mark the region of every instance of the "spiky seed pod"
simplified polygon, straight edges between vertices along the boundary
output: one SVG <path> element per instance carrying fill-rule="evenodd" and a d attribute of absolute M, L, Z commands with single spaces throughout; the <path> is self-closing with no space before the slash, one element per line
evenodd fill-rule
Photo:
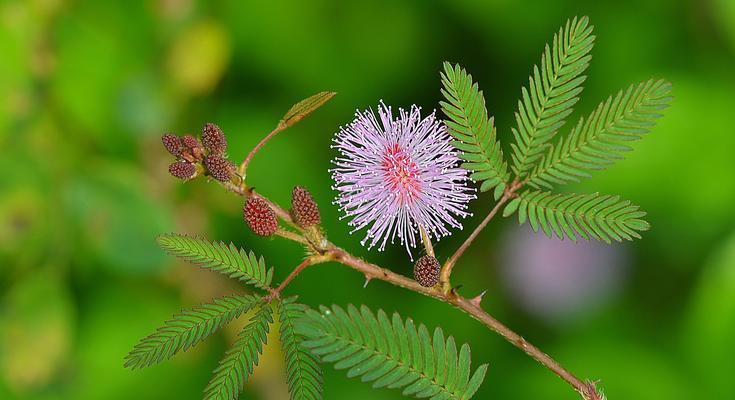
<path fill-rule="evenodd" d="M 193 136 L 191 135 L 184 135 L 182 139 L 182 143 L 187 147 L 190 149 L 194 149 L 195 148 L 200 147 L 199 141 Z"/>
<path fill-rule="evenodd" d="M 227 182 L 232 178 L 234 171 L 234 167 L 232 163 L 218 155 L 208 155 L 204 160 L 204 164 L 210 176 L 222 182 Z"/>
<path fill-rule="evenodd" d="M 215 124 L 211 123 L 207 123 L 202 130 L 202 142 L 205 148 L 212 154 L 223 155 L 227 149 L 227 140 L 221 128 Z"/>
<path fill-rule="evenodd" d="M 414 278 L 419 284 L 425 287 L 432 287 L 439 282 L 440 264 L 436 258 L 428 255 L 425 255 L 418 259 L 414 266 Z"/>
<path fill-rule="evenodd" d="M 304 228 L 320 224 L 320 213 L 317 205 L 308 190 L 300 186 L 295 186 L 292 192 L 292 206 L 291 213 L 296 223 L 300 226 Z"/>
<path fill-rule="evenodd" d="M 192 164 L 188 162 L 182 161 L 178 161 L 173 163 L 169 165 L 169 173 L 173 176 L 183 180 L 191 179 L 195 177 L 197 172 L 196 167 Z"/>
<path fill-rule="evenodd" d="M 256 235 L 263 236 L 270 236 L 274 234 L 278 227 L 278 221 L 275 213 L 263 199 L 255 197 L 250 197 L 245 204 L 243 210 L 244 219 L 248 226 Z"/>
<path fill-rule="evenodd" d="M 181 155 L 183 145 L 180 137 L 171 133 L 167 133 L 162 135 L 161 139 L 164 146 L 168 152 L 175 156 Z"/>

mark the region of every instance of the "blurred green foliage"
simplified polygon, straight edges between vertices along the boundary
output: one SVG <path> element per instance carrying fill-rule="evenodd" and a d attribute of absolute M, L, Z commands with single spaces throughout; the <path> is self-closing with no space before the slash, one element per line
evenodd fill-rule
<path fill-rule="evenodd" d="M 295 183 L 308 187 L 321 206 L 326 229 L 333 241 L 366 255 L 331 204 L 329 169 L 331 134 L 351 119 L 354 109 L 375 106 L 381 98 L 393 105 L 438 107 L 441 61 L 460 62 L 482 84 L 502 140 L 507 141 L 520 88 L 553 32 L 572 15 L 589 15 L 598 35 L 585 92 L 575 115 L 583 115 L 610 93 L 651 76 L 673 81 L 675 101 L 659 125 L 624 161 L 574 189 L 618 193 L 647 209 L 653 229 L 627 248 L 633 258 L 623 285 L 603 306 L 557 323 L 539 320 L 517 305 L 498 279 L 499 235 L 511 225 L 500 219 L 480 237 L 484 245 L 471 248 L 456 275 L 467 294 L 489 288 L 486 307 L 582 377 L 598 378 L 610 399 L 653 399 L 730 398 L 735 390 L 735 241 L 735 138 L 731 116 L 735 101 L 735 4 L 732 0 L 558 1 L 311 1 L 141 0 L 125 1 L 7 0 L 0 2 L 0 280 L 0 399 L 198 398 L 227 341 L 232 342 L 236 328 L 169 362 L 144 371 L 124 371 L 122 358 L 135 342 L 179 309 L 231 291 L 233 284 L 164 256 L 154 242 L 156 234 L 173 231 L 231 241 L 264 255 L 280 280 L 300 258 L 302 250 L 279 241 L 254 238 L 241 223 L 240 200 L 201 180 L 183 186 L 165 173 L 169 160 L 157 139 L 164 131 L 195 132 L 207 121 L 217 122 L 230 137 L 232 159 L 240 160 L 294 102 L 324 89 L 340 92 L 335 99 L 309 119 L 279 136 L 251 164 L 249 182 L 284 205 Z M 376 281 L 363 290 L 360 275 L 332 264 L 307 271 L 288 289 L 308 305 L 362 303 L 411 316 L 431 326 L 439 325 L 475 350 L 473 359 L 491 364 L 478 398 L 575 398 L 567 386 L 517 350 L 452 308 Z M 243 398 L 279 399 L 284 395 L 277 351 L 272 345 Z M 327 368 L 325 398 L 397 398 L 396 392 L 376 392 Z M 404 274 L 411 265 L 399 248 L 368 257 Z M 489 195 L 473 203 L 472 225 L 491 207 Z M 435 247 L 443 255 L 465 235 L 461 232 Z"/>

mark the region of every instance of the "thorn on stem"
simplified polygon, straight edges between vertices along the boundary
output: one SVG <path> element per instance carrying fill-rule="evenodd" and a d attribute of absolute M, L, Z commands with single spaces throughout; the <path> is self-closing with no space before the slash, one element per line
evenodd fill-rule
<path fill-rule="evenodd" d="M 372 279 L 372 278 L 367 275 L 365 275 L 365 281 L 363 285 L 363 288 L 366 288 L 369 283 Z"/>
<path fill-rule="evenodd" d="M 480 307 L 481 302 L 484 296 L 487 292 L 487 290 L 485 290 L 475 297 L 471 299 L 470 298 L 470 303 L 477 307 Z"/>
<path fill-rule="evenodd" d="M 587 381 L 584 389 L 585 393 L 582 393 L 585 400 L 605 400 L 605 396 L 599 392 L 596 386 L 600 381 L 599 379 L 594 381 Z"/>

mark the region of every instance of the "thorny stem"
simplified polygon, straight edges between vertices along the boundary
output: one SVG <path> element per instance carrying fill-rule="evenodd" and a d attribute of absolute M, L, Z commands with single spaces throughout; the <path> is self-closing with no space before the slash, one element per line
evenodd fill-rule
<path fill-rule="evenodd" d="M 502 337 L 558 376 L 570 385 L 586 400 L 604 400 L 597 390 L 594 382 L 581 380 L 548 355 L 482 309 L 480 304 L 482 295 L 469 299 L 460 295 L 453 289 L 446 291 L 439 287 L 428 288 L 422 286 L 414 280 L 377 265 L 370 263 L 355 256 L 328 241 L 324 249 L 316 248 L 309 243 L 310 250 L 320 255 L 306 260 L 299 265 L 279 287 L 271 292 L 271 297 L 280 295 L 280 291 L 305 268 L 314 263 L 334 260 L 363 274 L 367 280 L 376 279 L 434 298 L 458 308 Z M 524 184 L 515 180 L 490 213 L 463 244 L 464 249 L 453 256 L 455 264 L 458 258 L 487 223 L 498 211 L 501 205 L 514 196 L 516 191 Z M 270 202 L 264 197 L 258 195 L 269 203 L 278 216 L 284 215 L 288 217 L 287 222 L 293 224 L 287 212 L 274 203 Z M 246 189 L 232 191 L 242 196 L 255 195 L 255 193 Z"/>
<path fill-rule="evenodd" d="M 449 292 L 451 289 L 450 277 L 453 269 L 457 261 L 472 243 L 474 240 L 507 201 L 516 195 L 516 191 L 523 185 L 517 179 L 505 190 L 503 195 L 484 219 L 473 231 L 470 235 L 447 261 L 442 268 L 440 274 L 440 283 L 445 293 Z"/>
<path fill-rule="evenodd" d="M 431 288 L 423 287 L 415 281 L 402 275 L 363 260 L 330 243 L 329 251 L 333 256 L 335 260 L 364 274 L 367 279 L 379 279 L 409 290 L 429 296 L 452 305 L 468 314 L 491 330 L 495 332 L 512 344 L 520 349 L 568 383 L 587 400 L 600 400 L 604 399 L 597 393 L 594 383 L 582 381 L 545 353 L 486 312 L 481 307 L 478 300 L 464 298 L 453 290 L 447 293 L 437 288 Z"/>
<path fill-rule="evenodd" d="M 246 175 L 247 168 L 252 159 L 259 150 L 271 139 L 277 134 L 287 128 L 287 124 L 280 123 L 253 148 L 242 163 L 239 168 L 239 175 L 244 178 Z"/>

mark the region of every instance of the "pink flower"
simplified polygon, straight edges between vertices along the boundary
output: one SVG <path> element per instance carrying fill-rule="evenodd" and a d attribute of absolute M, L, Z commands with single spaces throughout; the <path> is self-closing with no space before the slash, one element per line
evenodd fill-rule
<path fill-rule="evenodd" d="M 363 112 L 357 111 L 355 120 L 337 133 L 332 147 L 337 149 L 340 154 L 333 162 L 337 166 L 330 171 L 336 184 L 333 188 L 339 192 L 335 202 L 346 217 L 352 218 L 348 225 L 355 227 L 352 232 L 367 228 L 367 234 L 361 243 L 371 248 L 379 244 L 379 250 L 383 251 L 389 238 L 392 244 L 397 236 L 411 257 L 411 248 L 415 248 L 420 241 L 419 225 L 423 227 L 430 236 L 437 240 L 452 233 L 446 227 L 463 228 L 457 219 L 471 215 L 466 211 L 468 202 L 475 197 L 473 190 L 467 187 L 468 171 L 460 168 L 457 150 L 453 147 L 445 124 L 437 119 L 433 113 L 421 120 L 419 107 L 413 105 L 409 111 L 399 109 L 399 116 L 394 120 L 391 108 L 381 102 L 378 108 L 379 122 L 372 110 Z"/>

